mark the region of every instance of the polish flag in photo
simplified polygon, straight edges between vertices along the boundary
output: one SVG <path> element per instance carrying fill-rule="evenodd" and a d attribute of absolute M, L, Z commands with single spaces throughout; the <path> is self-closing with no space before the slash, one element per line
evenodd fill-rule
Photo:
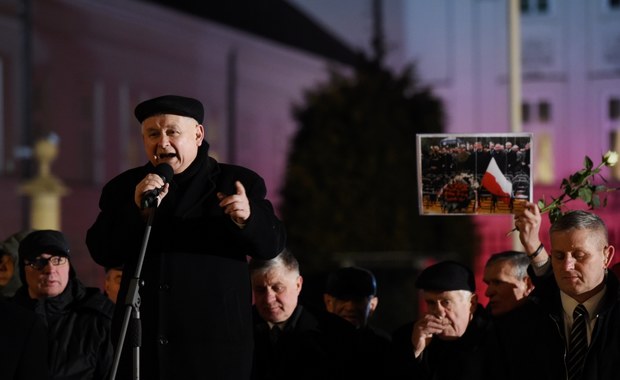
<path fill-rule="evenodd" d="M 503 174 L 499 168 L 494 158 L 491 158 L 490 162 L 481 182 L 482 186 L 486 188 L 490 193 L 499 197 L 505 202 L 509 203 L 512 192 L 512 184 Z"/>

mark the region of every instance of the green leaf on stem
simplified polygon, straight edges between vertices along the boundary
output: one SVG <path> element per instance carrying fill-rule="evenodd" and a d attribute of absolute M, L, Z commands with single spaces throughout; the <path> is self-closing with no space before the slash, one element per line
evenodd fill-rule
<path fill-rule="evenodd" d="M 592 169 L 593 165 L 593 163 L 591 159 L 587 156 L 585 156 L 584 161 L 584 167 L 589 170 Z"/>
<path fill-rule="evenodd" d="M 588 204 L 591 202 L 592 196 L 592 191 L 590 188 L 586 187 L 583 187 L 578 190 L 578 195 L 581 200 Z"/>
<path fill-rule="evenodd" d="M 554 208 L 549 211 L 549 216 L 551 223 L 554 223 L 561 215 L 562 217 L 562 212 L 560 208 Z"/>

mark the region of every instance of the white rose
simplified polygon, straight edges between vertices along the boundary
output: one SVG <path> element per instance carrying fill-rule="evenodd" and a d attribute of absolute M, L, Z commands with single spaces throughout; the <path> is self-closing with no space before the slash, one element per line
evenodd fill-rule
<path fill-rule="evenodd" d="M 603 157 L 603 161 L 606 166 L 611 167 L 615 166 L 617 164 L 619 156 L 617 152 L 613 151 L 608 151 Z"/>

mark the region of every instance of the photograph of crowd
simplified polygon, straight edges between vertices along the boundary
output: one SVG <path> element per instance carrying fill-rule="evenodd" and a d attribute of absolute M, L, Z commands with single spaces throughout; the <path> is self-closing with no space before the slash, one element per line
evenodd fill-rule
<path fill-rule="evenodd" d="M 505 134 L 417 134 L 418 196 L 420 214 L 426 215 L 501 214 L 513 214 L 522 209 L 524 204 L 532 198 L 532 175 L 531 156 L 532 134 L 520 133 L 509 133 Z"/>

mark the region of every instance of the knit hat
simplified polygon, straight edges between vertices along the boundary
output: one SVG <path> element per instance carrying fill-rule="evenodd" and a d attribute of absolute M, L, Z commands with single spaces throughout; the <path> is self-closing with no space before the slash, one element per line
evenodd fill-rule
<path fill-rule="evenodd" d="M 21 260 L 32 260 L 44 253 L 47 253 L 59 256 L 70 257 L 70 247 L 63 233 L 59 231 L 51 230 L 37 230 L 27 235 L 22 241 L 19 246 L 19 254 Z"/>

